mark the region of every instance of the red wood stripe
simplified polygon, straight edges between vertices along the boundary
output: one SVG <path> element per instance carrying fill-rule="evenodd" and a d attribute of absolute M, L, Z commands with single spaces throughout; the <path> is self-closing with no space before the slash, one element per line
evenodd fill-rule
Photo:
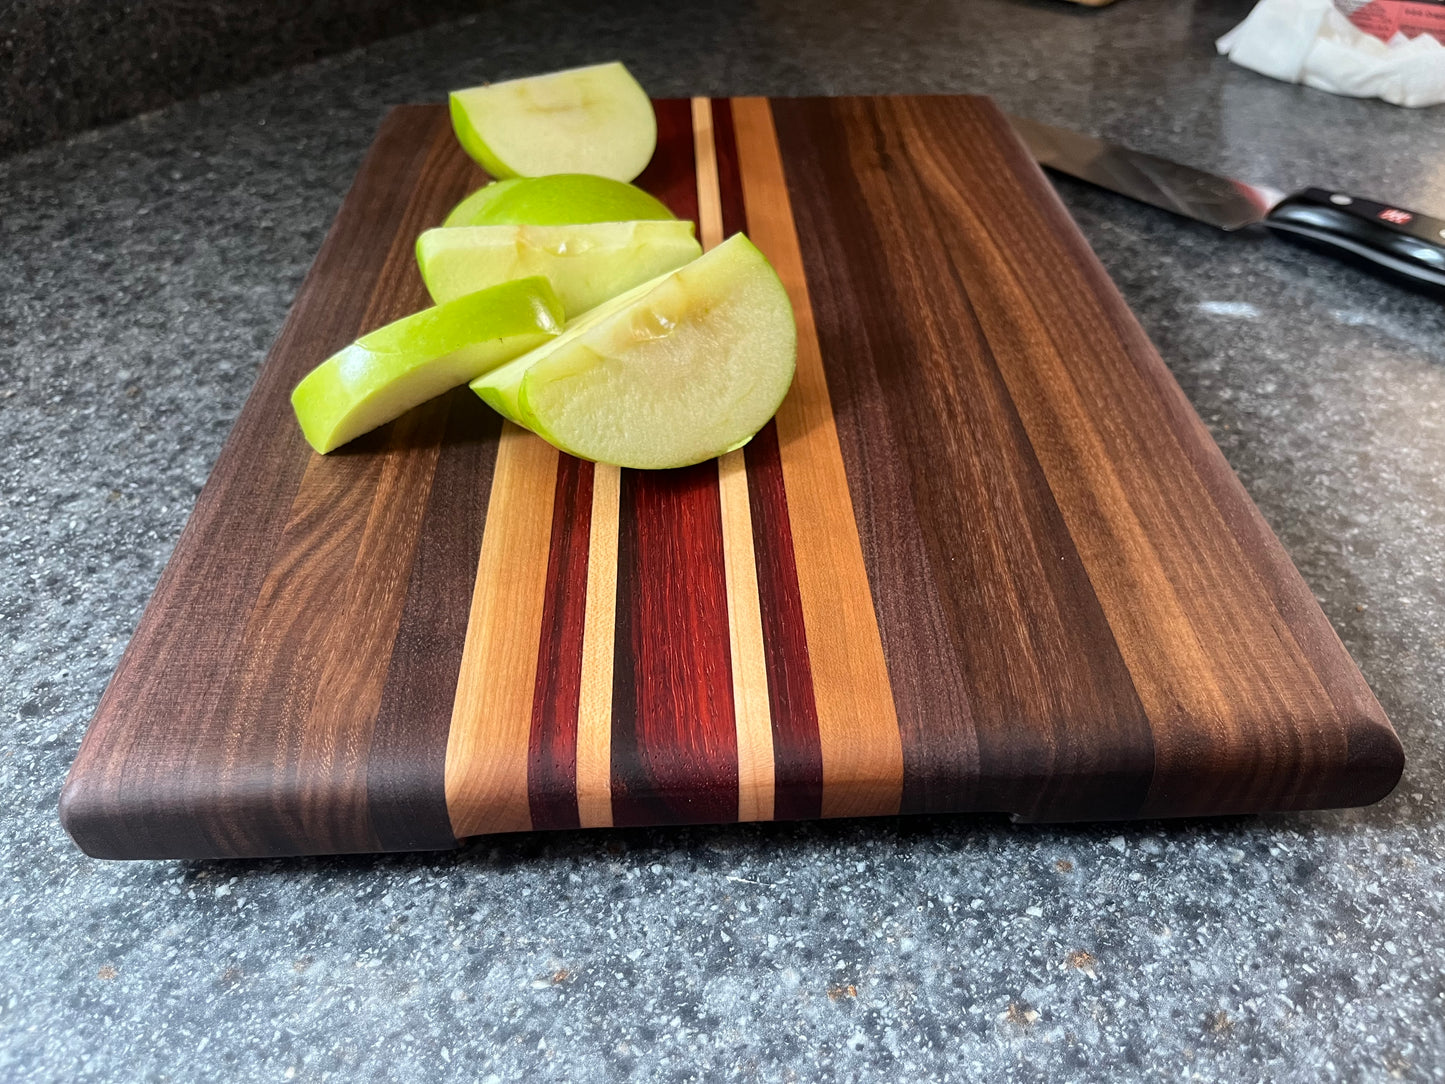
<path fill-rule="evenodd" d="M 675 472 L 621 471 L 611 733 L 613 821 L 618 825 L 735 821 L 738 814 L 738 768 L 718 476 L 715 464 L 707 463 Z M 659 150 L 638 183 L 667 204 L 679 217 L 697 221 L 698 213 L 691 101 L 684 99 L 657 102 Z"/>
<path fill-rule="evenodd" d="M 823 770 L 817 714 L 797 572 L 775 424 L 771 422 L 746 446 L 746 458 L 766 663 L 769 683 L 775 762 L 775 819 L 800 819 L 821 817 Z"/>
<path fill-rule="evenodd" d="M 533 829 L 574 828 L 580 826 L 577 799 L 577 724 L 582 672 L 582 640 L 586 603 L 590 526 L 593 492 L 594 465 L 565 454 L 559 457 L 529 746 L 528 787 Z"/>
<path fill-rule="evenodd" d="M 690 99 L 665 99 L 654 102 L 658 131 L 657 150 L 647 168 L 634 183 L 662 201 L 681 219 L 697 222 L 698 212 L 692 120 Z"/>
<path fill-rule="evenodd" d="M 486 503 L 476 496 L 490 489 L 501 419 L 465 387 L 450 393 L 444 443 L 449 453 L 439 458 L 429 493 L 404 608 L 374 730 L 367 770 L 370 814 L 380 847 L 389 850 L 440 848 L 454 843 L 443 784 L 448 736 L 470 605 L 471 583 L 478 560 L 486 515 Z"/>
<path fill-rule="evenodd" d="M 727 602 L 716 464 L 710 462 L 672 472 L 623 470 L 620 503 L 617 627 L 612 732 L 612 777 L 614 824 L 621 825 L 720 822 L 738 818 L 737 736 L 733 709 Z"/>

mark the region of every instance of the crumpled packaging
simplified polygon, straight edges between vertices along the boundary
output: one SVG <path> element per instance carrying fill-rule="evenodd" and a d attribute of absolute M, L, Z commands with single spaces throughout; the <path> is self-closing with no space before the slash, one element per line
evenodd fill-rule
<path fill-rule="evenodd" d="M 1242 66 L 1270 77 L 1352 97 L 1375 97 L 1399 106 L 1420 107 L 1445 103 L 1445 46 L 1429 33 L 1407 38 L 1399 33 L 1387 43 L 1357 28 L 1327 0 L 1261 0 L 1243 22 L 1217 40 L 1217 51 Z"/>

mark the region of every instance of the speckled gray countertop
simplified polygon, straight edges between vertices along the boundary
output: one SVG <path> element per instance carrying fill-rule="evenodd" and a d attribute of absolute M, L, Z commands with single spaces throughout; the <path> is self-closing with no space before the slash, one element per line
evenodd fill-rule
<path fill-rule="evenodd" d="M 1322 183 L 1445 213 L 1445 111 L 1406 111 L 1269 82 L 1215 58 L 1209 45 L 1246 4 L 1133 0 L 1093 13 L 1039 0 L 632 5 L 626 18 L 584 4 L 504 0 L 479 15 L 0 161 L 0 715 L 0 853 L 0 1080 L 692 1081 L 1195 1080 L 1227 1082 L 1445 1080 L 1445 492 L 1445 308 L 1265 237 L 1226 236 L 1067 182 L 1065 200 L 1325 608 L 1397 727 L 1410 763 L 1396 794 L 1372 809 L 1249 819 L 1086 828 L 1024 827 L 978 817 L 494 838 L 445 855 L 266 862 L 106 864 L 82 857 L 60 830 L 54 804 L 86 723 L 385 106 L 486 79 L 620 55 L 655 94 L 988 91 L 1010 109 L 1127 140 L 1144 149 L 1285 187 Z"/>

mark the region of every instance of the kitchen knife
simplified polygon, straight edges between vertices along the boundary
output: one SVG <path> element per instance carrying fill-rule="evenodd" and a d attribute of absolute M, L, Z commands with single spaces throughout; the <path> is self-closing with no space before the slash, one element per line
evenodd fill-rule
<path fill-rule="evenodd" d="M 1371 268 L 1384 276 L 1445 299 L 1445 220 L 1323 188 L 1309 188 L 1289 196 L 1277 189 L 1238 182 L 1092 137 L 1018 117 L 1011 117 L 1014 127 L 1041 165 L 1138 200 L 1230 232 L 1259 223 L 1288 239 Z"/>

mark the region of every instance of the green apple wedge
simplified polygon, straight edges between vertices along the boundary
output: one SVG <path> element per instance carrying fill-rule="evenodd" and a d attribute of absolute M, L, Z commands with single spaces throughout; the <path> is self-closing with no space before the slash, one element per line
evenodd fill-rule
<path fill-rule="evenodd" d="M 678 268 L 701 255 L 701 248 L 693 234 L 693 222 L 671 221 L 612 222 L 564 226 L 497 226 L 442 228 L 425 231 L 417 240 L 417 259 L 424 282 L 434 301 L 440 304 L 502 282 L 533 275 L 545 275 L 556 292 L 569 319 L 587 311 L 641 283 Z"/>
<path fill-rule="evenodd" d="M 622 64 L 614 62 L 454 91 L 449 101 L 454 131 L 463 149 L 495 178 L 566 173 L 587 173 L 629 182 L 643 171 L 656 148 L 656 118 L 647 94 Z"/>
<path fill-rule="evenodd" d="M 675 219 L 674 215 L 661 201 L 634 185 L 591 174 L 568 173 L 534 177 L 515 177 L 493 182 L 472 193 L 455 206 L 443 223 L 443 227 L 503 225 L 563 225 L 602 222 Z"/>
<path fill-rule="evenodd" d="M 423 402 L 464 383 L 560 334 L 564 318 L 561 304 L 545 278 L 534 276 L 482 290 L 398 320 L 366 335 L 313 369 L 293 390 L 292 405 L 306 439 L 318 453 L 326 453 L 395 418 Z"/>
<path fill-rule="evenodd" d="M 581 458 L 638 469 L 663 469 L 701 462 L 744 444 L 776 411 L 793 379 L 796 356 L 796 327 L 788 296 L 771 265 L 744 235 L 736 235 L 686 266 L 634 289 L 570 323 L 561 336 L 471 382 L 472 389 L 497 410 L 563 450 Z"/>

